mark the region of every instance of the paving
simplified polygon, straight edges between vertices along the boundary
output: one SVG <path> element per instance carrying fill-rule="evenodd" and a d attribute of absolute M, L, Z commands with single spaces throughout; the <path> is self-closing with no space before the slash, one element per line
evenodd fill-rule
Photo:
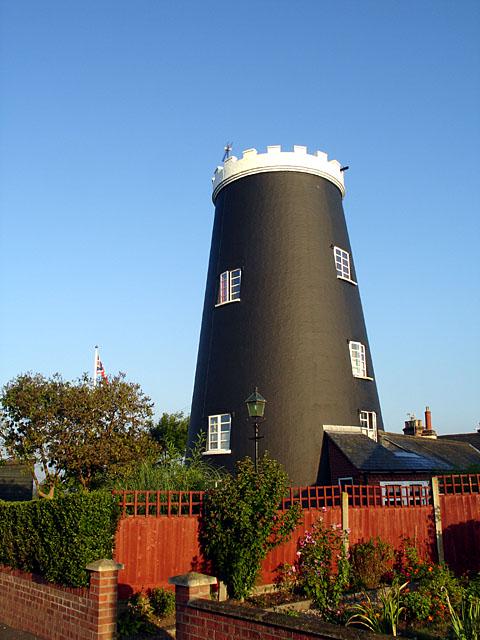
<path fill-rule="evenodd" d="M 0 623 L 0 640 L 40 640 L 38 637 L 26 632 L 21 631 L 8 627 L 2 623 Z"/>
<path fill-rule="evenodd" d="M 2 623 L 0 623 L 0 640 L 42 640 L 42 639 L 27 632 L 17 630 L 9 627 Z M 131 640 L 171 640 L 175 638 L 175 627 L 169 627 L 166 629 L 159 629 L 158 632 L 153 635 L 141 635 L 141 634 L 130 636 Z"/>

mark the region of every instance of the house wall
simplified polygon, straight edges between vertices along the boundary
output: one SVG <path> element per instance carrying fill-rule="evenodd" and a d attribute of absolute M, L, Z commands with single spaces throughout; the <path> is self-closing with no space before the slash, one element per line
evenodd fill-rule
<path fill-rule="evenodd" d="M 0 466 L 0 499 L 6 501 L 31 500 L 33 491 L 33 482 L 31 473 L 26 465 L 9 462 Z"/>
<path fill-rule="evenodd" d="M 330 485 L 338 484 L 338 478 L 351 477 L 353 478 L 353 484 L 363 484 L 363 476 L 359 470 L 355 467 L 352 464 L 332 441 L 327 438 L 328 445 L 328 451 L 330 471 Z"/>
<path fill-rule="evenodd" d="M 431 474 L 425 473 L 406 473 L 396 474 L 392 473 L 374 474 L 370 473 L 372 474 L 368 474 L 368 485 L 378 486 L 381 482 L 385 481 L 390 482 L 399 482 L 409 481 L 413 482 L 418 481 L 431 481 Z"/>

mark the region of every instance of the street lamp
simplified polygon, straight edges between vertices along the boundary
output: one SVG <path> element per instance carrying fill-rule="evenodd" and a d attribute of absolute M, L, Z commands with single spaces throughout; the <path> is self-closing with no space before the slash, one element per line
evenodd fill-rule
<path fill-rule="evenodd" d="M 258 388 L 256 386 L 254 392 L 249 396 L 245 402 L 246 403 L 249 417 L 253 422 L 255 433 L 254 437 L 249 439 L 255 440 L 255 471 L 258 472 L 258 441 L 264 437 L 259 435 L 258 432 L 260 423 L 264 421 L 264 411 L 267 400 L 258 392 Z"/>

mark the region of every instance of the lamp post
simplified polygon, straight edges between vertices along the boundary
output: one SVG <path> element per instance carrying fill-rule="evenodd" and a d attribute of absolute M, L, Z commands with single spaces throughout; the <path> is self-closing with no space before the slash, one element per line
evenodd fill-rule
<path fill-rule="evenodd" d="M 255 440 L 255 471 L 258 472 L 258 441 L 264 437 L 258 434 L 260 423 L 264 421 L 264 414 L 266 399 L 258 392 L 258 388 L 256 386 L 254 392 L 249 396 L 245 402 L 247 407 L 249 418 L 253 420 L 255 436 L 249 439 Z"/>

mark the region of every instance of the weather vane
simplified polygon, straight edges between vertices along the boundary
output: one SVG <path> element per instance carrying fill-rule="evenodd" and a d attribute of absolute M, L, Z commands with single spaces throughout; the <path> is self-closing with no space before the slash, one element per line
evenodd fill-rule
<path fill-rule="evenodd" d="M 224 153 L 222 161 L 225 162 L 225 160 L 229 158 L 230 156 L 230 152 L 231 152 L 233 147 L 233 143 L 230 142 L 226 144 L 224 148 Z"/>

